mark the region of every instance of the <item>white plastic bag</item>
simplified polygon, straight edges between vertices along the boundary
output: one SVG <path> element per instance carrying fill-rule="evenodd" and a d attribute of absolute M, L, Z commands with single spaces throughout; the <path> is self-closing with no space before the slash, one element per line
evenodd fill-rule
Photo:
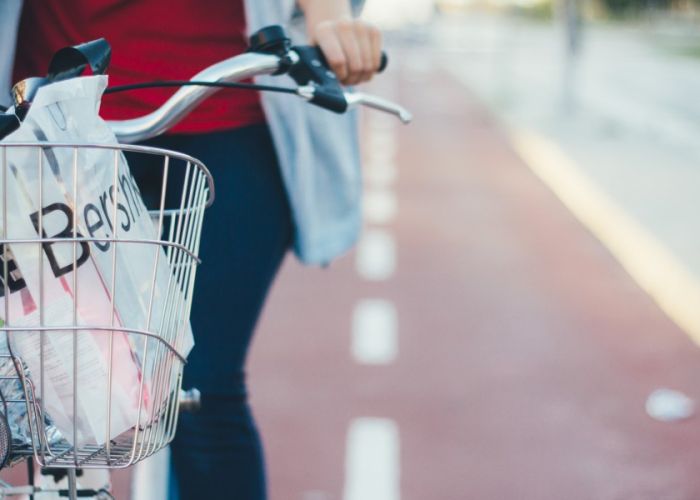
<path fill-rule="evenodd" d="M 8 296 L 6 323 L 13 327 L 115 326 L 115 332 L 84 329 L 77 334 L 58 330 L 44 333 L 43 366 L 40 351 L 40 332 L 20 332 L 12 335 L 13 347 L 29 368 L 39 395 L 43 379 L 44 407 L 62 434 L 77 446 L 102 443 L 153 417 L 161 401 L 152 401 L 150 374 L 156 369 L 144 360 L 143 341 L 118 329 L 146 330 L 161 333 L 179 347 L 185 356 L 194 344 L 188 322 L 184 319 L 162 331 L 166 300 L 173 300 L 172 277 L 163 248 L 158 244 L 117 243 L 104 241 L 37 245 L 12 244 L 10 250 L 13 260 L 8 269 L 13 271 L 10 282 L 16 290 Z M 138 240 L 159 239 L 123 155 L 108 149 L 72 148 L 45 149 L 41 179 L 37 148 L 7 148 L 7 224 L 4 228 L 8 239 L 37 239 L 40 222 L 46 238 L 78 236 Z M 54 142 L 116 144 L 116 139 L 105 122 L 98 117 L 99 101 L 108 80 L 104 75 L 66 80 L 40 88 L 21 127 L 2 142 Z M 0 301 L 0 317 L 5 315 L 4 296 Z"/>

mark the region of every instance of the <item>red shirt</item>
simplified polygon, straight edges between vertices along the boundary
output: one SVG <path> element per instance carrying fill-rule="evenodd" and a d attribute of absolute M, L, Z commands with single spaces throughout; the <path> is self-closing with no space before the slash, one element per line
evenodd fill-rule
<path fill-rule="evenodd" d="M 166 79 L 188 79 L 209 65 L 242 52 L 247 48 L 243 0 L 25 0 L 18 38 L 14 82 L 30 76 L 45 76 L 52 54 L 60 48 L 103 37 L 112 45 L 112 57 L 108 71 L 110 86 Z M 264 118 L 257 93 L 252 91 L 223 89 L 204 101 L 175 128 L 174 132 L 193 133 L 223 130 L 263 122 Z M 130 91 L 104 96 L 100 114 L 107 119 L 133 118 L 153 111 L 178 89 L 157 88 Z"/>

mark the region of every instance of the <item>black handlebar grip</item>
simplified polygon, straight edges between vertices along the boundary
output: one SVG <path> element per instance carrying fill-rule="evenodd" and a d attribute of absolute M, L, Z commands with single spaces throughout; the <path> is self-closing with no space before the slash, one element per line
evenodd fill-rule
<path fill-rule="evenodd" d="M 383 72 L 386 68 L 388 64 L 388 56 L 386 52 L 382 50 L 380 63 L 379 67 L 377 71 L 379 73 Z"/>

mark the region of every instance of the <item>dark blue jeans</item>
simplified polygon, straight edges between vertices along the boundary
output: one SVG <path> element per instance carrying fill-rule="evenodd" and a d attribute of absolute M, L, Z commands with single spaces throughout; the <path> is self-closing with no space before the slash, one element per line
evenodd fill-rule
<path fill-rule="evenodd" d="M 253 332 L 268 291 L 291 241 L 293 232 L 290 212 L 276 157 L 267 126 L 257 125 L 225 132 L 196 135 L 173 135 L 152 140 L 146 144 L 183 152 L 201 160 L 212 172 L 216 187 L 216 201 L 205 213 L 200 251 L 202 262 L 197 272 L 191 319 L 196 343 L 184 371 L 184 388 L 196 387 L 202 392 L 202 406 L 200 412 L 180 414 L 177 433 L 171 448 L 176 481 L 171 481 L 178 491 L 180 500 L 208 498 L 235 498 L 239 500 L 261 500 L 267 498 L 262 446 L 247 400 L 244 366 Z M 129 160 L 145 199 L 159 199 L 161 169 L 143 169 L 144 160 Z M 177 493 L 171 491 L 171 498 L 177 498 Z"/>

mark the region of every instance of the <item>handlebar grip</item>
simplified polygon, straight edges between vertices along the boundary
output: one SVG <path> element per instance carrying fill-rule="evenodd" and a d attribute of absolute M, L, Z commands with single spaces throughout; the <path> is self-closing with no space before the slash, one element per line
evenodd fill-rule
<path fill-rule="evenodd" d="M 380 64 L 378 69 L 377 72 L 380 73 L 384 71 L 388 65 L 388 56 L 386 52 L 382 50 Z"/>

